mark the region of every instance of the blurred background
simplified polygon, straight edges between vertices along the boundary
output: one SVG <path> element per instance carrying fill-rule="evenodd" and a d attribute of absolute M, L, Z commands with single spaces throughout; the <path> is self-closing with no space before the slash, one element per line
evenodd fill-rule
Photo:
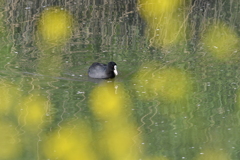
<path fill-rule="evenodd" d="M 11 0 L 0 1 L 0 142 L 0 160 L 42 160 L 46 159 L 79 160 L 177 160 L 185 159 L 196 160 L 240 160 L 240 93 L 239 89 L 240 67 L 239 43 L 240 37 L 239 0 L 123 0 Z M 108 63 L 110 61 L 117 62 L 119 75 L 113 80 L 97 80 L 88 78 L 87 71 L 92 62 Z"/>

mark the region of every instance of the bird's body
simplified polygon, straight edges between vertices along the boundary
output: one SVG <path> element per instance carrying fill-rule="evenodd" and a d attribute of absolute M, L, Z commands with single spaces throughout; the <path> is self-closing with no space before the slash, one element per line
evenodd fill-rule
<path fill-rule="evenodd" d="M 104 79 L 113 78 L 118 74 L 117 69 L 117 64 L 114 62 L 109 62 L 108 64 L 104 64 L 96 62 L 92 64 L 89 68 L 88 73 L 89 77 L 93 78 L 97 78 Z"/>

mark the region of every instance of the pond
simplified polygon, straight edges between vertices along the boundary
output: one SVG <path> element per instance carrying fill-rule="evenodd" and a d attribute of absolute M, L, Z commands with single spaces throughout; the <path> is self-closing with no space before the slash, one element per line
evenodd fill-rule
<path fill-rule="evenodd" d="M 9 160 L 48 160 L 53 159 L 70 160 L 74 159 L 95 160 L 178 160 L 182 159 L 197 160 L 238 160 L 240 156 L 240 123 L 239 84 L 240 71 L 239 40 L 240 26 L 239 16 L 239 1 L 233 0 L 228 2 L 205 0 L 200 1 L 194 0 L 155 1 L 151 0 L 106 0 L 64 1 L 60 0 L 16 1 L 1 1 L 0 28 L 1 39 L 0 44 L 0 89 L 0 159 Z M 111 61 L 116 62 L 119 75 L 112 79 L 96 79 L 88 77 L 88 69 L 93 62 L 107 63 Z"/>

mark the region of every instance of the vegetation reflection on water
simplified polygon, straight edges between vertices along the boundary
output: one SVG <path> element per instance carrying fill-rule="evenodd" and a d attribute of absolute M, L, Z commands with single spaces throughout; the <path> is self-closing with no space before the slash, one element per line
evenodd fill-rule
<path fill-rule="evenodd" d="M 40 13 L 35 13 L 38 17 L 31 29 L 24 31 L 11 30 L 7 28 L 12 21 L 26 18 L 28 14 L 19 14 L 16 19 L 9 20 L 12 14 L 8 14 L 8 1 L 2 4 L 1 21 L 1 49 L 0 66 L 1 70 L 0 116 L 0 159 L 18 160 L 23 159 L 55 159 L 70 160 L 81 159 L 88 160 L 103 159 L 132 160 L 136 159 L 157 160 L 188 159 L 205 160 L 220 160 L 239 159 L 239 98 L 239 47 L 238 22 L 226 20 L 220 16 L 208 21 L 205 19 L 211 17 L 211 11 L 221 9 L 228 13 L 226 7 L 222 9 L 218 6 L 207 8 L 212 4 L 206 0 L 201 2 L 207 5 L 202 9 L 200 14 L 193 9 L 198 7 L 198 1 L 168 0 L 161 1 L 145 0 L 141 0 L 137 2 L 125 3 L 136 8 L 137 13 L 127 12 L 122 18 L 114 12 L 118 3 L 113 3 L 111 8 L 108 4 L 87 3 L 72 5 L 68 10 L 60 7 L 40 7 Z M 94 61 L 109 61 L 116 60 L 120 70 L 120 75 L 113 80 L 99 80 L 97 84 L 95 79 L 88 79 L 86 73 L 89 65 Z M 79 22 L 73 8 L 87 5 Z M 125 15 L 129 20 L 133 16 L 134 21 L 122 24 Z M 240 5 L 235 1 L 231 1 L 228 7 Z M 101 24 L 100 28 L 88 27 L 93 24 Z M 21 29 L 31 26 L 24 21 Z M 187 21 L 194 22 L 195 25 L 189 25 Z M 106 19 L 113 22 L 106 25 Z M 24 42 L 15 39 L 23 37 Z M 233 10 L 230 20 L 235 16 Z M 214 5 L 221 5 L 217 1 Z M 25 5 L 33 5 L 33 2 Z M 145 31 L 141 35 L 143 27 Z"/>

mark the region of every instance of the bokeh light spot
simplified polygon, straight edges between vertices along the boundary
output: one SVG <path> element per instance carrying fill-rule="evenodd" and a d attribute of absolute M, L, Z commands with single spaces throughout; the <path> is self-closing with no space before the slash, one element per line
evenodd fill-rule
<path fill-rule="evenodd" d="M 178 10 L 180 7 L 182 3 L 180 0 L 139 0 L 138 3 L 140 15 L 146 20 L 147 24 L 147 26 L 145 32 L 150 42 L 150 45 L 156 47 L 163 47 L 165 48 L 178 43 L 185 40 L 186 39 L 186 35 L 185 31 L 186 29 L 184 26 L 185 20 L 184 11 Z"/>
<path fill-rule="evenodd" d="M 0 91 L 1 89 L 0 96 L 0 114 L 5 114 L 9 113 L 14 106 L 17 105 L 18 101 L 17 100 L 19 99 L 20 95 L 20 90 L 19 92 L 18 87 L 13 84 L 10 83 L 4 80 L 3 79 L 0 83 Z"/>
<path fill-rule="evenodd" d="M 149 37 L 150 42 L 150 46 L 151 45 L 155 47 L 163 47 L 165 48 L 178 43 L 186 39 L 185 32 L 184 32 L 182 24 L 184 21 L 181 16 L 179 17 L 172 15 L 167 18 L 159 20 L 156 22 L 152 21 L 154 22 L 148 23 L 148 25 L 146 31 L 146 36 Z"/>
<path fill-rule="evenodd" d="M 146 18 L 147 19 L 161 16 L 165 13 L 169 13 L 175 11 L 177 8 L 181 3 L 181 1 L 179 0 L 139 0 L 138 2 L 139 10 L 142 16 Z"/>
<path fill-rule="evenodd" d="M 51 134 L 44 143 L 43 148 L 43 150 L 47 158 L 52 159 L 74 160 L 78 160 L 82 159 L 87 160 L 95 160 L 96 156 L 93 150 L 92 141 L 92 134 L 90 129 L 82 122 L 78 122 L 78 123 L 74 128 L 70 128 L 66 126 L 61 126 L 63 127 L 60 131 L 56 131 Z"/>
<path fill-rule="evenodd" d="M 45 43 L 48 43 L 56 45 L 61 44 L 65 42 L 70 38 L 72 31 L 73 22 L 73 18 L 71 14 L 65 10 L 62 9 L 57 7 L 49 7 L 51 8 L 47 8 L 42 14 L 38 25 L 38 32 L 42 38 Z"/>
<path fill-rule="evenodd" d="M 219 60 L 225 61 L 232 57 L 234 53 L 236 53 L 238 49 L 238 45 L 239 41 L 236 33 L 230 28 L 225 25 L 226 24 L 220 23 L 222 24 L 214 25 L 210 26 L 209 28 L 204 35 L 203 40 L 203 44 L 207 51 L 209 51 L 212 56 Z"/>
<path fill-rule="evenodd" d="M 41 96 L 40 96 L 35 93 L 34 93 L 22 99 L 22 102 L 20 106 L 16 107 L 16 116 L 18 117 L 19 121 L 20 124 L 24 126 L 29 130 L 35 131 L 44 124 L 44 121 L 47 115 L 48 115 L 47 111 L 48 112 L 50 105 L 46 99 Z"/>
<path fill-rule="evenodd" d="M 123 109 L 125 105 L 126 105 L 128 101 L 125 96 L 124 93 L 119 84 L 117 85 L 116 85 L 113 83 L 103 83 L 95 88 L 92 92 L 90 98 L 90 104 L 92 108 L 93 112 L 97 117 L 107 119 L 115 117 L 117 117 L 122 114 L 123 114 Z"/>
<path fill-rule="evenodd" d="M 16 127 L 14 129 L 14 125 L 13 125 L 9 123 L 4 123 L 0 122 L 0 155 L 0 159 L 15 159 L 15 158 L 20 156 L 21 152 L 21 146 L 18 139 L 17 140 L 16 134 L 17 136 Z"/>
<path fill-rule="evenodd" d="M 168 101 L 179 100 L 183 99 L 187 94 L 190 90 L 192 84 L 189 77 L 186 72 L 180 70 L 172 67 L 166 68 L 168 67 L 159 68 L 159 65 L 155 63 L 150 63 L 152 64 L 146 64 L 142 66 L 133 79 L 133 83 L 137 84 L 135 85 L 137 92 L 141 97 L 145 99 L 159 98 L 167 99 Z"/>
<path fill-rule="evenodd" d="M 102 152 L 106 152 L 107 150 L 108 156 L 112 159 L 119 160 L 126 159 L 130 159 L 135 160 L 139 159 L 139 155 L 138 150 L 140 147 L 140 140 L 138 135 L 137 137 L 136 126 L 133 125 L 129 123 L 124 122 L 124 119 L 128 118 L 125 115 L 122 115 L 122 119 L 118 119 L 117 121 L 107 123 L 105 126 L 105 130 L 104 130 L 100 145 Z"/>

